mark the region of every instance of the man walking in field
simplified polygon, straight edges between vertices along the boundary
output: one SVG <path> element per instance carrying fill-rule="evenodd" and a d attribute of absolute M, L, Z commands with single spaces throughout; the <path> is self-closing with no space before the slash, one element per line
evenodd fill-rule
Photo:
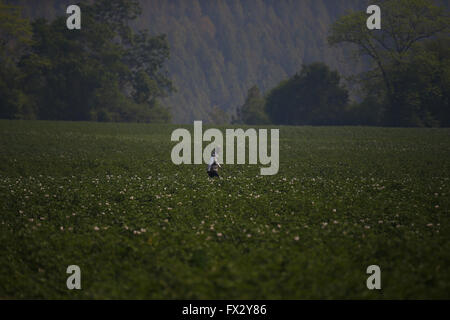
<path fill-rule="evenodd" d="M 210 178 L 211 177 L 219 177 L 218 173 L 218 169 L 221 167 L 218 161 L 218 154 L 219 150 L 213 149 L 212 153 L 211 151 L 211 156 L 210 161 L 208 165 L 207 172 Z"/>

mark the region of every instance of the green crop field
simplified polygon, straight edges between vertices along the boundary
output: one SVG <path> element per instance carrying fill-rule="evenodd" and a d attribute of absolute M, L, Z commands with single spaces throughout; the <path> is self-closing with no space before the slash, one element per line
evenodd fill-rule
<path fill-rule="evenodd" d="M 280 171 L 274 176 L 259 176 L 260 165 L 223 165 L 220 179 L 211 179 L 206 174 L 206 165 L 174 165 L 171 161 L 171 132 L 178 126 L 170 125 L 19 121 L 0 121 L 0 298 L 100 299 L 109 298 L 167 299 L 261 299 L 360 298 L 376 299 L 395 298 L 450 298 L 450 129 L 408 129 L 353 127 L 280 127 Z M 367 290 L 368 265 L 380 265 L 382 290 Z M 68 265 L 78 265 L 81 269 L 81 290 L 67 290 Z"/>

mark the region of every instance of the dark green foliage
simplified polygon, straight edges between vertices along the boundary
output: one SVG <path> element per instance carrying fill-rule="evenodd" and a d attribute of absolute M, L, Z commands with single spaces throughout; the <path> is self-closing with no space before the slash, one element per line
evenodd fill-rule
<path fill-rule="evenodd" d="M 134 32 L 128 25 L 130 20 L 136 18 L 140 11 L 139 2 L 128 0 L 115 0 L 113 1 L 97 1 L 92 5 L 82 4 L 82 30 L 68 30 L 66 26 L 66 17 L 58 17 L 50 23 L 43 19 L 38 19 L 32 23 L 33 41 L 18 62 L 16 68 L 20 74 L 20 93 L 28 104 L 34 108 L 32 115 L 39 119 L 68 120 L 125 121 L 142 122 L 170 122 L 170 112 L 159 104 L 159 99 L 166 96 L 174 89 L 162 67 L 169 56 L 169 47 L 164 35 L 152 37 L 146 32 Z M 16 117 L 10 113 L 2 112 L 4 117 L 12 118 Z M 6 109 L 7 105 L 2 103 L 0 110 Z M 21 99 L 17 99 L 17 104 L 21 103 Z M 24 110 L 21 117 L 25 116 Z"/>
<path fill-rule="evenodd" d="M 21 55 L 24 53 L 31 42 L 31 28 L 29 22 L 21 17 L 21 8 L 16 6 L 6 5 L 0 1 L 0 118 L 9 118 L 13 119 L 20 118 L 32 118 L 34 114 L 33 104 L 20 88 L 21 72 L 17 67 L 17 62 Z"/>
<path fill-rule="evenodd" d="M 335 71 L 331 71 L 324 63 L 314 63 L 312 64 L 303 66 L 301 71 L 288 80 L 281 82 L 278 86 L 271 90 L 266 99 L 266 110 L 273 124 L 298 125 L 330 125 L 339 123 L 348 101 L 348 92 L 340 83 L 340 75 Z"/>
<path fill-rule="evenodd" d="M 393 107 L 389 104 L 385 118 L 385 122 L 395 125 L 399 124 L 408 126 L 450 126 L 450 37 L 428 40 L 417 45 L 413 48 L 411 53 L 403 63 L 393 64 L 389 65 L 389 73 L 396 91 L 395 100 L 397 104 Z"/>
<path fill-rule="evenodd" d="M 450 17 L 447 8 L 437 6 L 432 0 L 382 0 L 371 3 L 380 5 L 382 13 L 382 25 L 381 30 L 368 30 L 365 26 L 366 16 L 364 12 L 354 12 L 340 18 L 333 24 L 329 37 L 329 43 L 333 45 L 344 43 L 355 45 L 357 55 L 368 57 L 373 62 L 373 68 L 370 72 L 372 76 L 367 79 L 379 85 L 383 91 L 381 96 L 384 110 L 382 123 L 386 125 L 399 126 L 448 126 L 449 92 L 449 78 L 448 74 Z"/>
<path fill-rule="evenodd" d="M 245 102 L 242 106 L 237 109 L 236 116 L 232 122 L 236 124 L 261 125 L 270 123 L 270 119 L 265 111 L 265 100 L 257 86 L 252 86 L 248 91 L 247 97 Z"/>

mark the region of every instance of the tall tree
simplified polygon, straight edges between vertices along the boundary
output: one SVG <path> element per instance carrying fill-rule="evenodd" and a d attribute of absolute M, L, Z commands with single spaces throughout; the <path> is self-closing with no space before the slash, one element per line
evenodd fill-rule
<path fill-rule="evenodd" d="M 383 81 L 387 100 L 386 111 L 386 123 L 393 125 L 413 125 L 413 120 L 417 115 L 413 113 L 404 98 L 404 84 L 396 75 L 397 71 L 410 61 L 410 55 L 414 47 L 420 42 L 449 32 L 450 20 L 448 13 L 444 8 L 436 6 L 431 0 L 383 0 L 372 3 L 379 5 L 382 13 L 380 30 L 369 30 L 366 26 L 367 15 L 363 12 L 354 12 L 338 19 L 332 26 L 328 40 L 331 45 L 346 43 L 355 45 L 357 55 L 366 56 L 372 60 L 376 71 Z"/>

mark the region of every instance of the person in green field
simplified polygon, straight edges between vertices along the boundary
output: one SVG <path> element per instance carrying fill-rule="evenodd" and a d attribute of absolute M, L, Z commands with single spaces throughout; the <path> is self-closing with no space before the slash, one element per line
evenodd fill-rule
<path fill-rule="evenodd" d="M 210 161 L 208 165 L 207 172 L 210 178 L 211 177 L 219 177 L 218 173 L 218 169 L 221 167 L 218 160 L 219 153 L 220 147 L 213 149 L 212 153 L 211 151 L 211 156 Z M 217 152 L 216 150 L 217 148 Z"/>

